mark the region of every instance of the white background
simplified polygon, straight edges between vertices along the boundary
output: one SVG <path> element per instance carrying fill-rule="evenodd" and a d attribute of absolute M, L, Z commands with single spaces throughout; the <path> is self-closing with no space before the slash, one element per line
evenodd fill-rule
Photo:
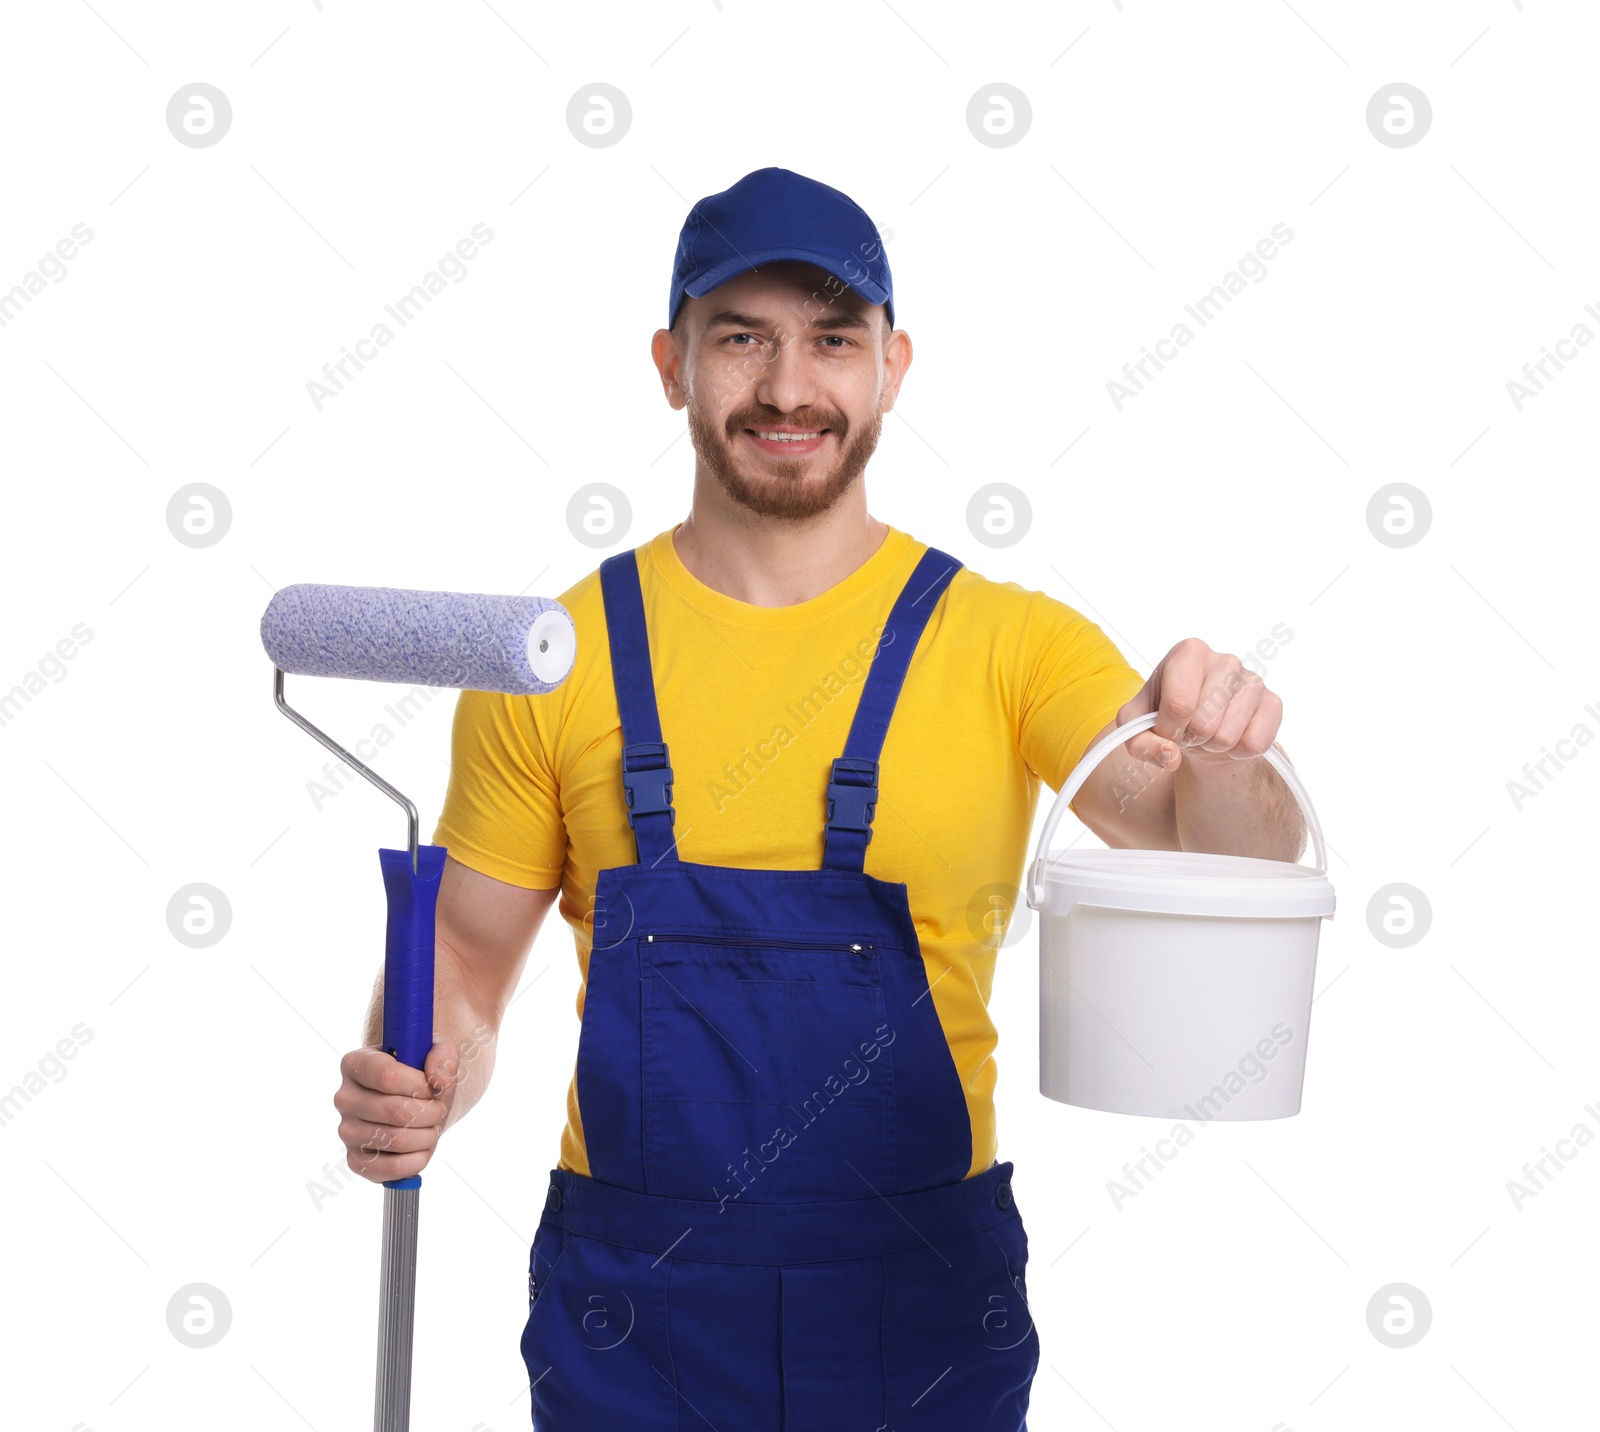
<path fill-rule="evenodd" d="M 1592 84 L 1600 29 L 1590 6 L 1555 3 L 934 4 L 382 5 L 147 6 L 105 0 L 7 10 L 2 290 L 82 222 L 94 238 L 0 334 L 6 533 L 0 690 L 20 681 L 79 622 L 93 638 L 0 733 L 10 947 L 0 1022 L 0 1090 L 83 1024 L 93 1036 L 0 1133 L 4 1172 L 6 1425 L 52 1432 L 231 1427 L 345 1429 L 370 1421 L 380 1194 L 347 1182 L 319 1204 L 307 1186 L 342 1168 L 330 1098 L 382 952 L 377 847 L 402 838 L 394 807 L 364 785 L 312 806 L 324 753 L 274 711 L 255 625 L 273 586 L 304 580 L 557 595 L 604 556 L 568 534 L 567 501 L 594 480 L 626 492 L 634 519 L 610 550 L 644 541 L 685 514 L 693 456 L 647 357 L 688 205 L 771 163 L 843 188 L 888 232 L 898 315 L 917 356 L 868 476 L 871 510 L 992 577 L 1047 591 L 1103 622 L 1142 671 L 1185 635 L 1242 654 L 1280 622 L 1293 632 L 1267 671 L 1287 710 L 1282 734 L 1326 824 L 1340 909 L 1323 931 L 1303 1112 L 1291 1120 L 1210 1128 L 1118 1212 L 1105 1186 L 1167 1123 L 1085 1112 L 1037 1095 L 1034 933 L 1000 962 L 1000 1131 L 1031 1237 L 1030 1294 L 1044 1346 L 1031 1425 L 1075 1429 L 1563 1428 L 1594 1423 L 1596 1145 L 1588 1145 L 1518 1211 L 1506 1183 L 1580 1121 L 1600 1132 L 1591 864 L 1598 752 L 1589 746 L 1518 810 L 1506 783 L 1600 705 L 1594 655 L 1594 348 L 1517 410 L 1505 385 L 1597 305 Z M 487 1099 L 447 1140 L 425 1181 L 415 1426 L 469 1432 L 526 1425 L 525 1270 L 577 1040 L 571 932 L 552 917 L 533 951 Z M 1105 385 L 1279 222 L 1295 235 L 1254 284 L 1120 412 Z M 480 221 L 495 235 L 452 286 L 320 412 L 305 386 Z M 380 766 L 434 821 L 445 784 L 451 695 L 401 731 Z M 1034 508 L 1028 537 L 995 551 L 967 531 L 967 502 L 991 480 L 1021 487 Z M 186 148 L 166 128 L 168 98 L 199 80 L 229 96 L 233 127 L 214 147 Z M 1433 128 L 1412 148 L 1381 145 L 1364 122 L 1369 97 L 1398 80 L 1429 96 Z M 225 891 L 233 921 L 221 943 L 192 950 L 168 934 L 167 901 L 192 881 Z M 598 80 L 629 97 L 633 128 L 613 147 L 585 147 L 566 128 L 568 98 Z M 168 499 L 197 480 L 222 489 L 233 511 L 225 539 L 193 550 L 167 530 Z M 1422 488 L 1433 510 L 1424 540 L 1392 549 L 1368 531 L 1367 501 L 1394 480 Z M 301 682 L 304 706 L 334 734 L 361 735 L 397 689 Z M 1428 1336 L 1398 1351 L 1368 1331 L 1367 1301 L 1393 1281 L 1419 1288 L 1433 1308 Z M 215 1347 L 187 1348 L 167 1330 L 167 1301 L 190 1282 L 222 1290 L 233 1322 Z M 966 129 L 969 98 L 999 80 L 1029 96 L 1032 130 L 1000 149 Z M 1433 923 L 1408 949 L 1372 937 L 1367 901 L 1393 881 L 1425 891 Z"/>

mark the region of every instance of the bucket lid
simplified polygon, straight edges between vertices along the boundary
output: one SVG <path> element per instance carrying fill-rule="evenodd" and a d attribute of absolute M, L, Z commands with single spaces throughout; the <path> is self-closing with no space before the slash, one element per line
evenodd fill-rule
<path fill-rule="evenodd" d="M 1036 886 L 1042 915 L 1065 915 L 1076 904 L 1119 910 L 1254 919 L 1325 918 L 1334 915 L 1335 893 L 1325 873 L 1302 865 L 1258 858 L 1193 852 L 1128 849 L 1093 849 L 1057 852 L 1041 859 Z"/>

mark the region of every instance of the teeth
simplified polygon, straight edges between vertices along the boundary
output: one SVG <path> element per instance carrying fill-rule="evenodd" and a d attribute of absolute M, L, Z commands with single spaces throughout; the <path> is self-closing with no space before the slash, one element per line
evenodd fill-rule
<path fill-rule="evenodd" d="M 819 435 L 818 433 L 804 433 L 800 434 L 776 432 L 759 432 L 755 434 L 761 438 L 769 441 L 790 442 L 807 441 Z"/>

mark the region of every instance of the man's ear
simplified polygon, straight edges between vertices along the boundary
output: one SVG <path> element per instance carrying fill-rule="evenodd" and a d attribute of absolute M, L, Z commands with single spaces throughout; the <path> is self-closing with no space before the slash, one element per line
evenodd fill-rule
<path fill-rule="evenodd" d="M 661 379 L 665 396 L 673 410 L 680 410 L 687 406 L 687 390 L 683 380 L 686 357 L 686 350 L 680 336 L 686 327 L 680 315 L 678 330 L 658 329 L 652 337 L 651 354 Z"/>
<path fill-rule="evenodd" d="M 901 384 L 911 363 L 913 354 L 911 338 L 904 330 L 892 330 L 886 342 L 884 355 L 886 380 L 882 411 L 887 412 L 892 411 Z"/>

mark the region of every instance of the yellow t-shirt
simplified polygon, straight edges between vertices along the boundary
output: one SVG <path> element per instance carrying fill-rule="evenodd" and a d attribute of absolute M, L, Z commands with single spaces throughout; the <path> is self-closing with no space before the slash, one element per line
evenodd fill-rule
<path fill-rule="evenodd" d="M 933 611 L 913 657 L 881 751 L 879 798 L 864 869 L 880 879 L 905 883 L 934 1001 L 965 1093 L 972 1131 L 971 1177 L 992 1165 L 997 1151 L 993 1100 L 996 1034 L 987 1009 L 998 946 L 1024 871 L 1041 778 L 1057 791 L 1093 737 L 1143 683 L 1098 626 L 1048 595 L 961 568 Z M 813 599 L 777 609 L 746 604 L 701 584 L 678 557 L 670 528 L 639 549 L 640 578 L 662 730 L 674 774 L 675 838 L 684 861 L 749 868 L 820 869 L 829 766 L 843 749 L 878 635 L 926 544 L 892 527 L 877 551 L 846 578 Z M 577 662 L 561 688 L 535 698 L 463 691 L 454 717 L 451 778 L 435 840 L 467 867 L 527 889 L 561 886 L 559 910 L 576 935 L 582 1011 L 597 873 L 637 859 L 621 786 L 621 732 L 598 570 L 559 596 L 577 627 Z M 558 1166 L 589 1174 L 574 1073 Z"/>

